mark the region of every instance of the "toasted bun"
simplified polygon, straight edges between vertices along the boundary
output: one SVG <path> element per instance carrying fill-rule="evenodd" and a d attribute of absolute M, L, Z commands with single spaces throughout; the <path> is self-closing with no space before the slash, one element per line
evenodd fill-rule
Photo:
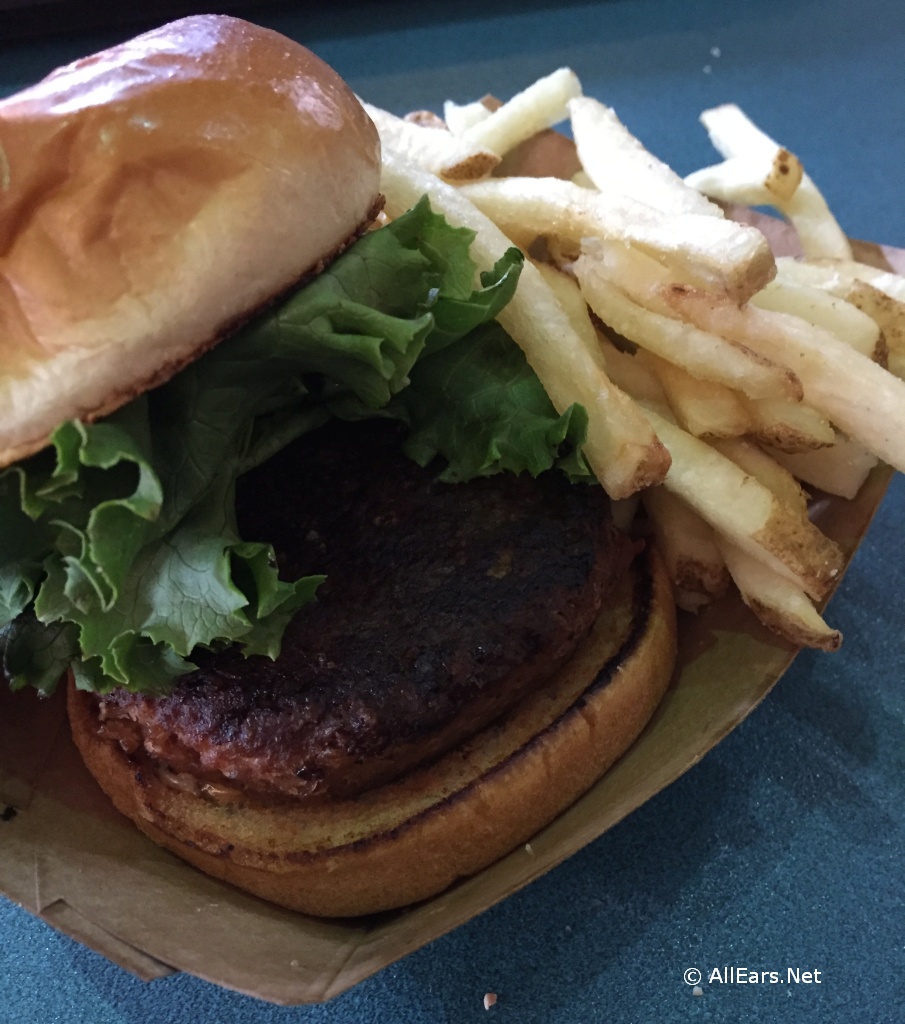
<path fill-rule="evenodd" d="M 303 47 L 274 32 L 229 17 L 201 16 L 184 19 L 58 70 L 36 86 L 0 102 L 0 402 L 0 466 L 43 448 L 58 423 L 74 416 L 92 420 L 168 378 L 280 292 L 313 271 L 354 237 L 377 209 L 380 158 L 377 132 L 350 90 L 329 67 Z"/>
<path fill-rule="evenodd" d="M 472 875 L 526 841 L 584 793 L 631 744 L 651 717 L 669 682 L 675 658 L 675 617 L 670 586 L 658 557 L 640 558 L 576 655 L 550 682 L 502 719 L 433 764 L 359 797 L 312 808 L 237 802 L 223 804 L 175 787 L 151 767 L 137 765 L 112 739 L 100 737 L 94 702 L 70 684 L 69 707 L 74 738 L 87 765 L 116 806 L 152 839 L 204 871 L 290 909 L 326 916 L 353 916 L 389 909 L 430 897 L 462 877 Z"/>

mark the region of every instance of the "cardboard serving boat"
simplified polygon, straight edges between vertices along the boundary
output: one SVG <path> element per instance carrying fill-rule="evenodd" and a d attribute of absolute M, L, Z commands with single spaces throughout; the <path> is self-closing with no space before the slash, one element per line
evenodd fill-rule
<path fill-rule="evenodd" d="M 311 918 L 278 908 L 203 875 L 153 844 L 115 811 L 84 768 L 70 739 L 62 692 L 48 701 L 0 687 L 0 892 L 56 928 L 148 981 L 179 970 L 280 1005 L 325 1001 L 467 921 L 551 869 L 620 821 L 695 764 L 757 706 L 789 666 L 797 652 L 763 629 L 736 597 L 727 597 L 695 616 L 681 615 L 678 667 L 667 695 L 641 737 L 590 791 L 532 840 L 478 874 L 419 905 L 371 918 L 339 921 Z M 875 469 L 854 501 L 823 497 L 813 508 L 813 519 L 843 550 L 848 565 L 884 494 L 892 472 L 882 466 Z M 863 261 L 905 272 L 905 252 L 856 242 L 856 256 Z M 790 235 L 782 224 L 754 213 L 733 213 L 762 227 L 778 251 L 790 251 Z"/>

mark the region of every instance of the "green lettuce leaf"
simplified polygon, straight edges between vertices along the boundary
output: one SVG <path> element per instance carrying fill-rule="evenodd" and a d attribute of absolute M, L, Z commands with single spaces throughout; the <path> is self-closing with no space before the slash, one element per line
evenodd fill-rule
<path fill-rule="evenodd" d="M 30 611 L 24 611 L 15 619 L 0 629 L 0 666 L 13 689 L 20 689 L 30 685 L 43 695 L 50 695 L 55 689 L 63 672 L 79 655 L 77 631 L 73 624 L 67 622 L 44 624 L 38 622 Z"/>
<path fill-rule="evenodd" d="M 52 532 L 46 524 L 36 522 L 24 509 L 28 502 L 27 476 L 18 466 L 0 476 L 0 558 L 0 629 L 4 628 L 27 608 L 33 600 L 43 572 L 43 559 L 51 544 Z"/>
<path fill-rule="evenodd" d="M 446 464 L 439 477 L 447 482 L 458 482 L 503 471 L 536 475 L 557 465 L 575 481 L 594 479 L 580 451 L 587 433 L 587 414 L 583 407 L 574 405 L 558 416 L 548 396 L 521 351 L 495 321 L 474 330 L 464 338 L 420 362 L 412 375 L 412 385 L 397 398 L 406 410 L 411 429 L 403 450 L 420 465 L 427 466 L 439 456 Z"/>

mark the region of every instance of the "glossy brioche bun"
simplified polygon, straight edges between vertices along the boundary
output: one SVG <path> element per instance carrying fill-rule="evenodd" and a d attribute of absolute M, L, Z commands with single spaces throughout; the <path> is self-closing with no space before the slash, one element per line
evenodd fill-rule
<path fill-rule="evenodd" d="M 253 800 L 226 803 L 172 784 L 152 763 L 133 761 L 115 741 L 100 735 L 95 700 L 69 685 L 69 710 L 74 739 L 89 769 L 118 809 L 155 841 L 207 873 L 289 908 L 320 916 L 355 916 L 402 906 L 435 895 L 460 878 L 472 875 L 528 840 L 587 790 L 635 740 L 657 707 L 670 680 L 675 658 L 675 614 L 669 581 L 655 552 L 637 559 L 590 634 L 571 661 L 544 686 L 488 728 L 436 762 L 361 796 L 314 807 L 257 804 Z"/>
<path fill-rule="evenodd" d="M 305 48 L 273 32 L 227 16 L 188 17 L 60 69 L 35 86 L 0 102 L 0 403 L 0 466 L 43 448 L 53 430 L 67 418 L 97 419 L 174 374 L 276 295 L 313 272 L 352 239 L 377 212 L 380 156 L 377 130 L 339 76 Z"/>

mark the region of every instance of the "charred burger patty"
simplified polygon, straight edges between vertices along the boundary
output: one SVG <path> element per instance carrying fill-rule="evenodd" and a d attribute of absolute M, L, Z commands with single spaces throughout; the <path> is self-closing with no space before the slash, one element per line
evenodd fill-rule
<path fill-rule="evenodd" d="M 395 426 L 338 424 L 308 435 L 241 481 L 237 506 L 244 535 L 271 538 L 281 567 L 291 577 L 325 572 L 316 603 L 295 617 L 285 632 L 280 659 L 245 658 L 235 649 L 199 656 L 200 669 L 182 679 L 171 696 L 155 699 L 119 690 L 99 701 L 103 730 L 141 758 L 148 757 L 171 773 L 250 792 L 303 799 L 349 796 L 390 779 L 472 734 L 559 668 L 586 634 L 630 558 L 630 542 L 611 526 L 601 488 L 570 485 L 561 474 L 546 473 L 537 479 L 507 474 L 449 485 L 402 455 Z"/>

